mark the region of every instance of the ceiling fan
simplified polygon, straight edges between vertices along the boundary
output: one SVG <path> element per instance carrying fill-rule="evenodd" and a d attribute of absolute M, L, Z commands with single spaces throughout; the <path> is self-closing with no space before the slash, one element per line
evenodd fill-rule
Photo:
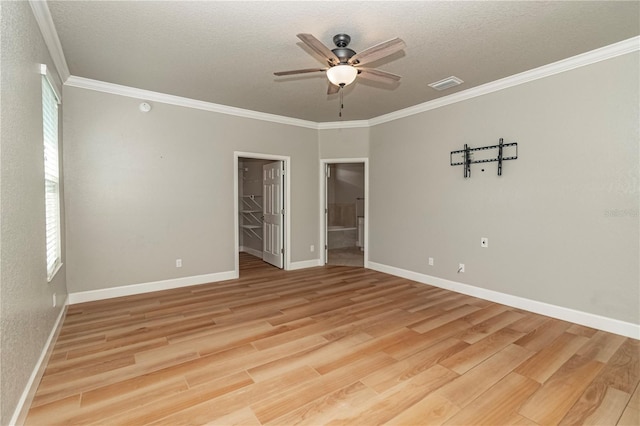
<path fill-rule="evenodd" d="M 329 82 L 327 94 L 335 94 L 342 88 L 354 82 L 358 75 L 369 80 L 387 83 L 393 83 L 399 81 L 401 76 L 377 69 L 361 67 L 363 65 L 381 59 L 405 48 L 406 44 L 398 37 L 373 46 L 358 53 L 347 47 L 352 38 L 346 34 L 337 34 L 332 38 L 336 48 L 330 49 L 312 35 L 301 33 L 296 36 L 310 48 L 326 60 L 329 67 L 293 70 L 289 71 L 275 72 L 274 75 L 279 76 L 318 72 L 326 72 Z"/>

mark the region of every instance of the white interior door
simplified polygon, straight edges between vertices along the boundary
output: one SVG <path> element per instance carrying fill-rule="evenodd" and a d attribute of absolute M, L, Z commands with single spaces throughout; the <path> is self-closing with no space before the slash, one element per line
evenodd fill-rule
<path fill-rule="evenodd" d="M 284 211 L 283 200 L 284 178 L 283 161 L 277 161 L 263 166 L 263 260 L 279 268 L 283 268 L 284 262 L 284 256 L 283 243 L 284 239 L 283 224 Z"/>

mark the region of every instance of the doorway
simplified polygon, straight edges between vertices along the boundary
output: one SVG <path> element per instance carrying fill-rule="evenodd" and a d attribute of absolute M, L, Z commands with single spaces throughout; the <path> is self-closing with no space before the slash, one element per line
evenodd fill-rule
<path fill-rule="evenodd" d="M 324 194 L 323 211 L 324 220 L 321 234 L 324 238 L 324 263 L 330 265 L 363 267 L 367 265 L 367 223 L 368 209 L 367 194 L 368 190 L 367 167 L 366 159 L 322 160 L 323 165 L 322 192 Z"/>
<path fill-rule="evenodd" d="M 289 246 L 290 241 L 288 209 L 289 201 L 289 157 L 264 154 L 235 152 L 234 157 L 235 171 L 234 175 L 235 261 L 235 272 L 238 277 L 241 270 L 239 266 L 240 252 L 246 253 L 281 269 L 288 269 L 290 261 Z"/>

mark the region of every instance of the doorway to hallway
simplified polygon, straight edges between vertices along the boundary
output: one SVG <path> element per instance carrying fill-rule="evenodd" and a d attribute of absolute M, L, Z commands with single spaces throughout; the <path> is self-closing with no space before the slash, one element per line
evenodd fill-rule
<path fill-rule="evenodd" d="M 366 265 L 367 204 L 366 195 L 367 190 L 366 167 L 366 162 L 358 159 L 346 159 L 342 160 L 323 160 L 324 203 L 323 228 L 321 233 L 324 237 L 324 263 L 331 265 L 352 266 L 362 267 Z"/>

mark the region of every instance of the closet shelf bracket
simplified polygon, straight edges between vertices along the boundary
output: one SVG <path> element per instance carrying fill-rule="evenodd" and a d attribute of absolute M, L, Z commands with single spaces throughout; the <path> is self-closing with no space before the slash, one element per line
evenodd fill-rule
<path fill-rule="evenodd" d="M 262 240 L 262 235 L 258 234 L 255 229 L 262 229 L 262 226 L 256 225 L 241 225 L 243 231 L 249 235 L 256 237 L 257 239 Z"/>

